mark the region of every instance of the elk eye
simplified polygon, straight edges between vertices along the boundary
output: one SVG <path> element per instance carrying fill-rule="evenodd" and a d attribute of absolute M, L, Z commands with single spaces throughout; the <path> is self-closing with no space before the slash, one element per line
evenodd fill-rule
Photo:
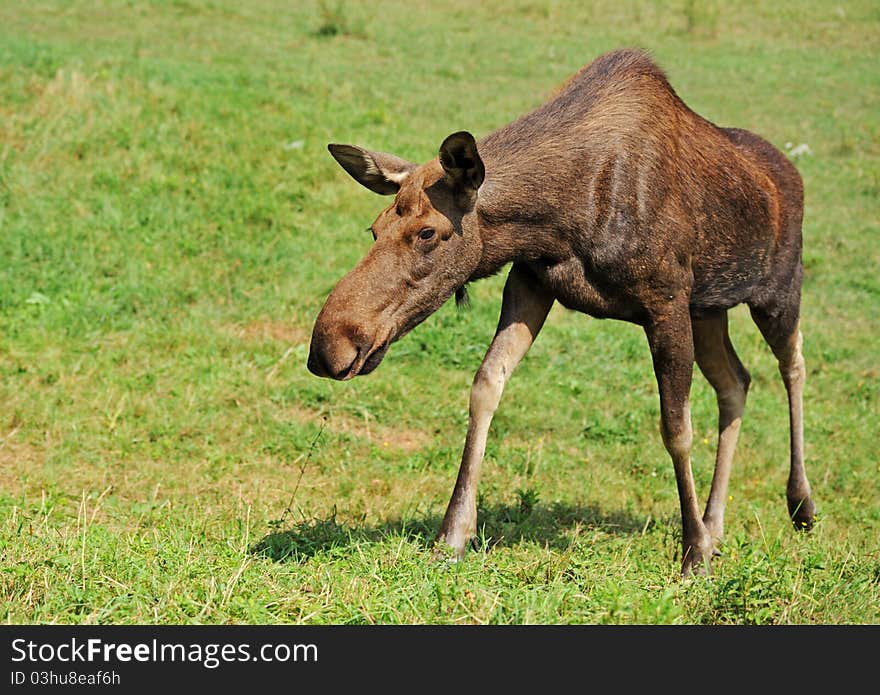
<path fill-rule="evenodd" d="M 420 230 L 418 234 L 419 238 L 423 240 L 429 240 L 434 236 L 435 232 L 434 228 L 425 227 Z"/>

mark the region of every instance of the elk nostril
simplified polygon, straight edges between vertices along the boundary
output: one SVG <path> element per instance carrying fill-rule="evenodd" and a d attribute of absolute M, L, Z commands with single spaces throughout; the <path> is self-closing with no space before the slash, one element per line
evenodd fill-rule
<path fill-rule="evenodd" d="M 360 355 L 360 350 L 358 349 L 353 359 L 344 367 L 335 373 L 332 377 L 338 380 L 342 380 L 349 376 L 354 366 L 358 362 Z"/>
<path fill-rule="evenodd" d="M 339 339 L 328 342 L 318 340 L 312 342 L 307 362 L 307 368 L 313 374 L 320 377 L 326 377 L 341 380 L 355 376 L 356 370 L 359 366 L 363 348 L 346 339 Z"/>
<path fill-rule="evenodd" d="M 308 370 L 313 374 L 320 377 L 329 376 L 328 371 L 320 353 L 313 348 L 310 351 L 307 363 Z"/>

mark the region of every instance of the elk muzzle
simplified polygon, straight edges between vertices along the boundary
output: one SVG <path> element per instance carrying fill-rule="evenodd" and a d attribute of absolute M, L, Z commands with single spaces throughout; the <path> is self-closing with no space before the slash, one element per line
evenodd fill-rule
<path fill-rule="evenodd" d="M 334 318 L 325 308 L 316 321 L 311 340 L 307 365 L 310 372 L 320 377 L 327 377 L 339 380 L 346 380 L 358 375 L 365 375 L 374 370 L 383 359 L 392 338 L 379 339 L 367 333 L 363 328 L 347 320 Z"/>

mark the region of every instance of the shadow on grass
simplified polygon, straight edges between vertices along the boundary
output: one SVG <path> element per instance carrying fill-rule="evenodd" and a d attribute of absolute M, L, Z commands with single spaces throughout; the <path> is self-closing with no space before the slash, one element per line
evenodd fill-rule
<path fill-rule="evenodd" d="M 647 517 L 636 517 L 624 512 L 605 513 L 596 505 L 575 505 L 556 503 L 550 505 L 534 504 L 521 499 L 519 504 L 501 504 L 478 507 L 478 545 L 487 551 L 497 546 L 511 546 L 523 541 L 557 549 L 565 549 L 571 543 L 573 529 L 583 527 L 615 535 L 628 535 L 641 533 L 648 522 Z M 402 537 L 422 544 L 427 548 L 431 546 L 442 519 L 436 515 L 419 518 L 401 519 L 372 526 L 343 524 L 338 522 L 335 514 L 328 518 L 302 521 L 289 530 L 270 533 L 250 547 L 250 552 L 277 561 L 300 561 L 330 550 L 363 542 L 379 542 L 388 537 Z"/>

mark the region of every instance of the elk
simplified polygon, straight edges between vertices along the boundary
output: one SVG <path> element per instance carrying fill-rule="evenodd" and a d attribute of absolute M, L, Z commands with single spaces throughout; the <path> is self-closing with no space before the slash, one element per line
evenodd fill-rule
<path fill-rule="evenodd" d="M 674 466 L 681 513 L 682 576 L 709 573 L 722 536 L 728 484 L 750 380 L 728 337 L 727 310 L 744 303 L 776 358 L 789 401 L 790 465 L 786 493 L 789 517 L 797 530 L 811 530 L 816 509 L 804 466 L 803 391 L 806 374 L 800 326 L 803 184 L 797 169 L 771 143 L 744 129 L 718 127 L 686 106 L 652 58 L 642 50 L 626 49 L 606 53 L 581 69 L 544 104 L 478 141 L 467 130 L 450 134 L 440 145 L 438 157 L 419 165 L 390 154 L 342 144 L 328 144 L 329 152 L 349 175 L 372 192 L 395 197 L 370 226 L 375 241 L 363 259 L 337 283 L 318 314 L 311 338 L 308 368 L 315 375 L 341 380 L 371 373 L 392 345 L 473 281 L 490 276 L 510 263 L 496 332 L 472 383 L 469 422 L 459 473 L 435 542 L 435 551 L 460 560 L 477 530 L 477 486 L 490 424 L 506 383 L 540 331 L 554 301 L 593 317 L 629 321 L 644 329 L 658 386 L 662 440 Z M 689 400 L 694 361 L 717 394 L 719 436 L 713 477 L 705 511 L 700 511 L 690 460 L 692 433 Z"/>

